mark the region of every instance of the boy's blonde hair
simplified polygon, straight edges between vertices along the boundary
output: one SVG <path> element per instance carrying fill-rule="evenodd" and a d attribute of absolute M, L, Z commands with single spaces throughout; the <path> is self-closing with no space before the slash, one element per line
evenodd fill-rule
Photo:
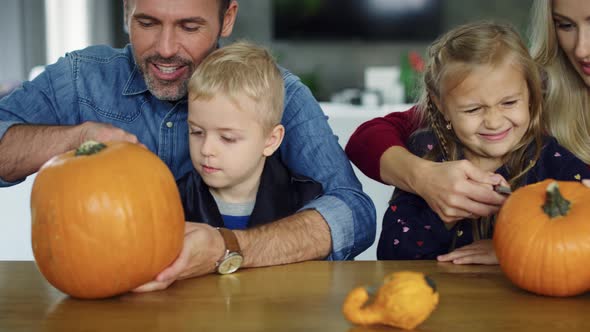
<path fill-rule="evenodd" d="M 572 65 L 558 43 L 555 25 L 552 14 L 552 0 L 535 0 L 532 11 L 532 19 L 529 31 L 531 38 L 531 53 L 536 62 L 544 68 L 545 77 L 545 106 L 544 121 L 550 132 L 565 147 L 586 163 L 590 165 L 590 96 L 589 89 Z"/>
<path fill-rule="evenodd" d="M 435 41 L 429 48 L 429 60 L 425 69 L 422 95 L 418 103 L 418 109 L 422 117 L 422 123 L 435 134 L 439 142 L 425 158 L 434 160 L 442 156 L 447 161 L 459 160 L 463 155 L 463 145 L 452 130 L 445 130 L 446 122 L 442 113 L 437 108 L 430 98 L 435 98 L 440 101 L 444 100 L 444 95 L 460 84 L 477 66 L 500 66 L 508 61 L 522 72 L 529 90 L 529 99 L 530 123 L 521 141 L 508 153 L 503 162 L 509 173 L 508 181 L 513 188 L 517 188 L 522 177 L 534 164 L 539 157 L 542 146 L 542 137 L 544 129 L 542 123 L 542 96 L 540 72 L 539 67 L 530 55 L 520 36 L 511 26 L 486 21 L 482 21 L 456 27 Z M 487 217 L 474 224 L 474 239 L 490 237 L 494 218 Z"/>
<path fill-rule="evenodd" d="M 200 99 L 207 100 L 213 98 L 215 94 L 222 93 L 232 99 L 234 103 L 239 104 L 238 98 L 244 96 L 251 98 L 256 103 L 256 109 L 250 110 L 257 113 L 265 130 L 269 130 L 280 123 L 282 118 L 284 98 L 284 81 L 274 59 L 268 50 L 247 42 L 237 42 L 221 48 L 213 52 L 204 59 L 193 74 L 189 82 L 189 101 Z"/>

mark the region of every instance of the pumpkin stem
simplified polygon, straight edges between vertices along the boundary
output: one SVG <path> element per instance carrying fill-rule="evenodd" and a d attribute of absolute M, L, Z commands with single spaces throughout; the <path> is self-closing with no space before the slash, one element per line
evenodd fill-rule
<path fill-rule="evenodd" d="M 79 156 L 83 155 L 87 156 L 95 154 L 106 148 L 106 145 L 96 141 L 90 140 L 83 143 L 77 148 L 75 152 L 75 156 Z"/>
<path fill-rule="evenodd" d="M 436 284 L 433 279 L 432 279 L 428 276 L 425 275 L 424 277 L 426 282 L 431 288 L 433 291 L 433 293 L 436 293 L 437 289 Z"/>
<path fill-rule="evenodd" d="M 559 191 L 558 185 L 555 180 L 548 185 L 547 190 L 546 201 L 543 207 L 544 212 L 549 216 L 553 218 L 560 216 L 566 216 L 570 209 L 571 203 L 563 197 Z"/>

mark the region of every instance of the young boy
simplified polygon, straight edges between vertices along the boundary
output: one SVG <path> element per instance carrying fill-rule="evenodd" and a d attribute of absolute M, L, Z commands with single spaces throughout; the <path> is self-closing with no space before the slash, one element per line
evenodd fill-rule
<path fill-rule="evenodd" d="M 194 169 L 177 181 L 187 220 L 206 223 L 212 226 L 233 229 L 243 229 L 277 220 L 292 214 L 311 200 L 322 194 L 322 185 L 307 178 L 289 173 L 278 157 L 272 154 L 279 148 L 285 133 L 281 121 L 283 108 L 284 88 L 283 78 L 272 56 L 264 49 L 245 42 L 238 42 L 219 49 L 210 54 L 198 67 L 189 82 L 188 112 L 189 148 Z"/>

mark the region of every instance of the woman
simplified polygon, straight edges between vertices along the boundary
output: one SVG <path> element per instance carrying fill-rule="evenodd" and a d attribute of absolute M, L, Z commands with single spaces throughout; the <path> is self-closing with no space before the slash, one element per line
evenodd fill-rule
<path fill-rule="evenodd" d="M 371 120 L 361 125 L 352 136 L 347 144 L 346 151 L 351 161 L 369 177 L 417 194 L 425 199 L 431 208 L 447 223 L 470 217 L 490 215 L 498 210 L 505 197 L 493 191 L 493 186 L 501 180 L 499 176 L 482 171 L 466 160 L 441 163 L 424 160 L 407 151 L 405 145 L 409 135 L 421 126 L 414 108 L 406 112 L 392 113 L 384 117 Z M 546 69 L 546 110 L 544 120 L 550 132 L 560 143 L 586 163 L 590 163 L 590 26 L 586 19 L 590 16 L 590 3 L 586 0 L 535 0 L 533 7 L 531 30 L 532 54 L 534 59 Z"/>

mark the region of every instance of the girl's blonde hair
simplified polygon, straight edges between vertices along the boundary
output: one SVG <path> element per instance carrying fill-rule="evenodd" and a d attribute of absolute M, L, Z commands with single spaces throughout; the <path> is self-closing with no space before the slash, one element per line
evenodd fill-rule
<path fill-rule="evenodd" d="M 197 68 L 190 79 L 188 87 L 189 93 L 189 101 L 200 99 L 209 100 L 219 93 L 223 93 L 239 106 L 239 98 L 245 96 L 250 98 L 256 103 L 256 109 L 250 110 L 257 113 L 265 130 L 269 130 L 280 123 L 282 118 L 284 98 L 284 82 L 280 71 L 273 57 L 268 50 L 247 42 L 240 41 L 218 49 L 206 57 Z"/>
<path fill-rule="evenodd" d="M 544 129 L 542 125 L 542 96 L 540 72 L 539 67 L 532 58 L 519 35 L 511 26 L 486 21 L 482 21 L 456 27 L 435 41 L 429 48 L 429 60 L 425 68 L 422 93 L 417 106 L 426 129 L 434 133 L 439 142 L 425 158 L 436 161 L 442 155 L 445 161 L 458 160 L 463 157 L 463 145 L 453 131 L 445 128 L 446 122 L 443 115 L 435 106 L 431 99 L 444 100 L 444 95 L 457 86 L 478 66 L 490 66 L 495 67 L 509 62 L 521 71 L 526 81 L 529 92 L 530 123 L 521 141 L 505 156 L 503 163 L 509 174 L 508 180 L 513 189 L 518 187 L 523 176 L 534 164 L 539 157 L 542 146 L 542 137 Z M 494 219 L 489 217 L 481 219 L 478 230 L 478 223 L 474 223 L 474 239 L 490 237 Z"/>
<path fill-rule="evenodd" d="M 544 121 L 550 133 L 565 147 L 586 163 L 590 165 L 590 96 L 588 88 L 580 76 L 573 67 L 565 54 L 558 44 L 555 25 L 552 14 L 552 0 L 535 0 L 532 11 L 532 19 L 529 31 L 531 38 L 531 53 L 534 60 L 544 68 L 545 80 L 544 84 L 545 104 Z"/>

